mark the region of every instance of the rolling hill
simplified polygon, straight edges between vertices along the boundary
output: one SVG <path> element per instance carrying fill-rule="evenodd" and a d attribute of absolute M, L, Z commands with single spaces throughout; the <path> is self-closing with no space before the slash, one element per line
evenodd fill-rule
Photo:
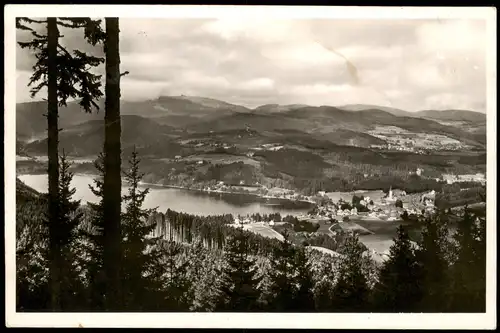
<path fill-rule="evenodd" d="M 384 111 L 392 114 L 396 116 L 415 117 L 415 113 L 410 112 L 395 108 L 389 107 L 372 105 L 364 104 L 351 104 L 347 105 L 339 106 L 337 108 L 347 111 L 361 111 L 375 109 Z"/>
<path fill-rule="evenodd" d="M 388 112 L 376 109 L 372 109 L 355 112 L 346 111 L 333 107 L 306 107 L 283 113 L 283 115 L 295 119 L 301 119 L 306 128 L 311 132 L 328 133 L 340 129 L 349 130 L 359 132 L 364 132 L 378 125 L 399 127 L 409 131 L 419 133 L 440 134 L 445 135 L 471 145 L 483 147 L 482 143 L 477 141 L 475 136 L 456 127 L 444 125 L 432 120 L 420 118 L 396 116 Z"/>
<path fill-rule="evenodd" d="M 381 140 L 366 133 L 376 126 L 396 126 L 415 133 L 442 134 L 483 149 L 486 141 L 485 115 L 477 112 L 458 110 L 435 111 L 430 110 L 414 113 L 392 108 L 358 104 L 338 107 L 326 106 L 316 107 L 298 104 L 287 105 L 269 104 L 252 109 L 214 99 L 194 96 L 162 96 L 154 100 L 136 101 L 121 101 L 121 112 L 124 117 L 138 117 L 138 122 L 134 124 L 133 118 L 124 121 L 123 126 L 133 126 L 123 131 L 140 133 L 139 141 L 152 143 L 158 141 L 155 135 L 168 133 L 172 136 L 199 133 L 221 132 L 235 130 L 250 129 L 260 133 L 283 136 L 286 131 L 298 131 L 295 137 L 304 140 L 306 134 L 313 139 L 319 139 L 341 145 L 368 147 L 373 144 L 384 144 Z M 46 111 L 46 102 L 17 103 L 16 116 L 16 129 L 19 142 L 42 141 L 46 136 L 46 120 L 43 115 Z M 90 114 L 82 112 L 77 102 L 70 102 L 67 107 L 60 108 L 60 126 L 63 130 L 62 135 L 68 135 L 72 132 L 88 133 L 92 127 L 98 132 L 102 130 L 98 125 L 104 118 L 104 104 L 100 100 L 100 111 Z M 93 135 L 81 139 L 91 144 L 95 138 L 98 143 L 101 139 Z M 155 120 L 147 123 L 145 119 Z M 27 148 L 36 146 L 35 142 Z"/>
<path fill-rule="evenodd" d="M 420 117 L 442 120 L 453 121 L 463 121 L 475 123 L 486 123 L 486 114 L 479 112 L 464 110 L 444 110 L 440 111 L 436 110 L 423 110 L 425 111 L 420 111 L 415 114 Z"/>
<path fill-rule="evenodd" d="M 239 112 L 249 112 L 250 110 L 242 106 L 235 105 L 213 99 L 198 97 L 189 97 L 183 96 L 177 97 L 163 96 L 154 100 L 138 101 L 121 101 L 121 115 L 134 115 L 146 118 L 158 118 L 161 124 L 172 125 L 178 127 L 182 127 L 195 122 L 208 121 L 227 115 Z M 45 116 L 47 105 L 44 101 L 36 102 L 18 103 L 16 106 L 16 131 L 18 139 L 25 141 L 29 141 L 42 138 L 46 136 L 45 132 L 47 125 Z M 76 101 L 69 102 L 67 106 L 59 108 L 59 127 L 64 128 L 79 124 L 93 120 L 100 120 L 104 119 L 104 101 L 100 99 L 99 104 L 99 112 L 87 113 L 83 112 L 81 108 Z"/>
<path fill-rule="evenodd" d="M 125 153 L 135 145 L 139 149 L 145 154 L 171 155 L 176 154 L 180 151 L 181 147 L 172 140 L 178 136 L 178 130 L 170 126 L 158 124 L 154 120 L 134 115 L 122 115 L 122 147 Z M 75 156 L 89 156 L 99 154 L 102 150 L 104 139 L 104 120 L 91 120 L 86 122 L 69 127 L 60 132 L 60 150 L 64 149 L 67 154 Z M 44 138 L 25 145 L 25 151 L 30 154 L 46 154 L 47 140 L 48 139 Z"/>
<path fill-rule="evenodd" d="M 327 148 L 329 143 L 336 145 L 362 147 L 368 148 L 372 145 L 385 144 L 385 141 L 365 133 L 341 129 L 335 129 L 337 130 L 327 133 L 322 133 L 318 134 L 314 133 L 309 133 L 297 130 L 277 130 L 276 133 L 281 135 L 280 140 L 285 143 L 296 144 L 312 149 Z"/>
<path fill-rule="evenodd" d="M 16 134 L 18 138 L 24 141 L 29 141 L 42 138 L 46 136 L 47 121 L 44 115 L 47 111 L 47 103 L 44 101 L 39 101 L 35 102 L 19 103 L 16 106 Z M 100 106 L 100 111 L 91 113 L 91 114 L 83 112 L 79 105 L 75 102 L 69 102 L 67 107 L 59 107 L 59 127 L 63 128 L 71 126 L 91 120 L 104 119 L 104 105 Z"/>
<path fill-rule="evenodd" d="M 191 102 L 202 106 L 209 109 L 216 110 L 230 109 L 236 112 L 247 112 L 250 110 L 247 108 L 242 106 L 229 103 L 215 99 L 211 98 L 195 96 L 188 96 L 182 95 L 180 96 L 175 96 L 174 98 L 182 100 Z"/>
<path fill-rule="evenodd" d="M 281 105 L 277 104 L 267 104 L 255 108 L 254 111 L 256 113 L 276 113 L 294 110 L 295 109 L 303 107 L 305 107 L 308 105 L 302 104 Z"/>
<path fill-rule="evenodd" d="M 235 113 L 204 122 L 200 122 L 187 127 L 188 130 L 195 132 L 221 131 L 250 128 L 259 131 L 270 131 L 282 129 L 294 129 L 299 130 L 303 129 L 305 124 L 300 119 L 292 119 L 288 117 L 283 113 L 275 114 L 260 114 L 248 112 L 246 113 Z"/>
<path fill-rule="evenodd" d="M 396 108 L 384 106 L 365 104 L 349 104 L 347 105 L 335 106 L 337 109 L 354 112 L 377 110 L 384 111 L 393 115 L 400 117 L 429 118 L 434 119 L 454 121 L 483 122 L 486 121 L 486 116 L 484 113 L 467 110 L 426 110 L 415 112 L 411 112 Z M 312 106 L 301 104 L 282 105 L 276 104 L 267 104 L 255 108 L 254 111 L 260 113 L 268 113 L 285 112 L 307 107 L 312 108 Z M 323 105 L 321 108 L 332 106 Z"/>

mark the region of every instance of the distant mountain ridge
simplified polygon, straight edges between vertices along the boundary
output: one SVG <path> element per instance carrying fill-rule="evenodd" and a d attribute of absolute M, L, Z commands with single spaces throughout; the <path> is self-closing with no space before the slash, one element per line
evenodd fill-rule
<path fill-rule="evenodd" d="M 302 104 L 291 104 L 287 105 L 271 104 L 262 105 L 253 109 L 219 100 L 205 97 L 180 95 L 182 96 L 161 96 L 156 99 L 141 101 L 121 101 L 122 124 L 126 142 L 130 142 L 140 133 L 137 140 L 145 144 L 158 143 L 158 136 L 172 137 L 184 133 L 204 133 L 243 129 L 251 129 L 259 132 L 298 131 L 314 136 L 324 136 L 336 144 L 377 144 L 381 141 L 365 133 L 375 126 L 396 126 L 413 132 L 441 134 L 475 145 L 484 145 L 486 114 L 464 110 L 427 110 L 413 113 L 394 108 L 360 104 L 338 106 L 310 106 Z M 67 107 L 60 107 L 59 124 L 62 138 L 84 133 L 88 136 L 80 139 L 88 144 L 100 141 L 104 116 L 104 100 L 99 101 L 100 111 L 89 114 L 83 112 L 77 102 L 70 102 Z M 35 141 L 34 145 L 28 145 L 27 150 L 35 145 L 43 145 L 43 141 L 46 137 L 46 102 L 17 103 L 16 110 L 16 131 L 19 142 Z M 452 122 L 466 122 L 472 124 L 473 132 Z"/>
<path fill-rule="evenodd" d="M 348 105 L 338 106 L 338 108 L 347 111 L 364 111 L 368 110 L 373 109 L 381 110 L 392 114 L 398 116 L 406 116 L 410 117 L 415 116 L 414 113 L 395 108 L 390 107 L 373 105 L 363 104 L 350 104 Z"/>
<path fill-rule="evenodd" d="M 486 114 L 479 112 L 467 110 L 425 110 L 423 111 L 416 112 L 416 116 L 435 119 L 453 121 L 481 122 L 486 122 Z"/>
<path fill-rule="evenodd" d="M 121 134 L 122 143 L 122 147 L 126 153 L 135 146 L 142 149 L 146 149 L 151 152 L 157 151 L 160 152 L 164 150 L 168 156 L 177 154 L 181 148 L 172 140 L 180 135 L 178 130 L 170 126 L 159 124 L 151 119 L 135 115 L 121 115 L 122 135 Z M 74 125 L 67 128 L 60 133 L 59 140 L 60 149 L 64 149 L 69 155 L 84 156 L 96 155 L 101 152 L 104 140 L 104 120 L 91 120 L 86 122 Z M 43 138 L 32 142 L 25 145 L 25 151 L 29 154 L 42 154 L 46 151 L 47 143 L 47 139 Z"/>
<path fill-rule="evenodd" d="M 258 113 L 266 113 L 285 112 L 304 107 L 306 107 L 309 105 L 301 104 L 280 105 L 278 104 L 264 104 L 266 105 L 262 105 L 255 108 L 254 111 Z"/>
<path fill-rule="evenodd" d="M 406 111 L 399 109 L 390 107 L 362 104 L 351 104 L 349 105 L 340 106 L 337 108 L 349 111 L 360 111 L 373 110 L 375 109 L 385 111 L 397 116 L 401 116 L 423 118 L 429 118 L 442 120 L 457 121 L 479 122 L 486 120 L 486 114 L 478 111 L 468 110 L 444 109 L 446 110 L 425 110 L 413 112 Z"/>

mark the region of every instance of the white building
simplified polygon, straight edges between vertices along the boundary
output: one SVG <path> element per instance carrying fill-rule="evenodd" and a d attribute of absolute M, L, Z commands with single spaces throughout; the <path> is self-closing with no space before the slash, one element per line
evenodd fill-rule
<path fill-rule="evenodd" d="M 386 201 L 391 202 L 396 201 L 396 199 L 393 195 L 392 186 L 389 191 L 388 195 L 385 199 Z"/>

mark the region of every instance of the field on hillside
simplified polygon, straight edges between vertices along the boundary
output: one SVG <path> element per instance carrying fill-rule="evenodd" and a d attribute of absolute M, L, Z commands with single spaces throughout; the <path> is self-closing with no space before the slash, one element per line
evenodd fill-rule
<path fill-rule="evenodd" d="M 351 232 L 355 232 L 359 234 L 360 235 L 368 235 L 373 234 L 375 233 L 371 230 L 367 229 L 355 222 L 351 221 L 347 221 L 343 222 L 339 222 L 333 225 L 332 225 L 331 229 L 333 232 L 342 230 L 343 231 Z"/>
<path fill-rule="evenodd" d="M 260 166 L 260 163 L 254 159 L 246 156 L 227 154 L 222 154 L 212 153 L 214 154 L 206 153 L 202 153 L 200 154 L 192 155 L 181 158 L 185 161 L 190 161 L 197 162 L 201 161 L 213 164 L 229 164 L 237 162 L 242 162 L 246 164 L 258 167 Z"/>
<path fill-rule="evenodd" d="M 472 146 L 465 144 L 458 140 L 441 134 L 412 132 L 395 126 L 377 126 L 372 130 L 367 133 L 386 142 L 386 147 L 395 150 L 415 151 L 422 150 L 464 150 L 471 149 Z"/>
<path fill-rule="evenodd" d="M 266 225 L 264 225 L 260 223 L 253 223 L 251 224 L 247 224 L 243 225 L 243 229 L 249 231 L 256 233 L 265 237 L 277 239 L 281 241 L 285 238 L 279 233 L 270 227 Z"/>
<path fill-rule="evenodd" d="M 337 257 L 342 256 L 339 253 L 329 249 L 324 248 L 324 247 L 313 246 L 309 246 L 306 248 L 313 250 L 319 251 L 322 253 L 330 255 L 334 257 Z"/>

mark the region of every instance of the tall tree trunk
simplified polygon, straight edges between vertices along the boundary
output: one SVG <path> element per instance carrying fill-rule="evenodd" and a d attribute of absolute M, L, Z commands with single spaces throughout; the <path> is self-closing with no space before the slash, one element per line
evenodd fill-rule
<path fill-rule="evenodd" d="M 120 295 L 121 229 L 120 221 L 121 209 L 121 141 L 120 96 L 120 65 L 119 42 L 119 18 L 106 18 L 106 38 L 105 47 L 106 69 L 105 98 L 105 119 L 104 166 L 103 201 L 104 235 L 105 239 L 104 260 L 104 268 L 107 280 L 107 290 L 106 305 L 108 310 L 116 309 L 121 304 Z"/>
<path fill-rule="evenodd" d="M 58 198 L 59 186 L 58 139 L 58 115 L 57 80 L 58 76 L 57 69 L 57 50 L 59 34 L 56 18 L 47 18 L 48 62 L 48 98 L 47 119 L 48 127 L 48 181 L 49 203 L 48 217 L 49 235 L 50 286 L 51 296 L 51 307 L 54 312 L 60 310 L 60 302 L 61 298 L 60 291 L 60 276 L 59 272 L 61 264 L 61 257 L 59 239 L 57 234 L 59 230 Z"/>

